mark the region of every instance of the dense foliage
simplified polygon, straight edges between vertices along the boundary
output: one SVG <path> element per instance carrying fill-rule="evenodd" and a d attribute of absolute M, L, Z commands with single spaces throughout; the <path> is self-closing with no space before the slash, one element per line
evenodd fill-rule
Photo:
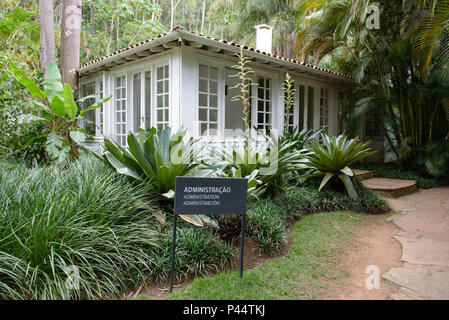
<path fill-rule="evenodd" d="M 344 111 L 353 135 L 360 132 L 360 115 L 369 112 L 377 114 L 384 120 L 383 131 L 390 149 L 402 163 L 410 164 L 415 170 L 424 171 L 437 176 L 447 172 L 449 158 L 447 152 L 433 153 L 429 150 L 446 150 L 449 130 L 449 41 L 449 2 L 445 0 L 423 0 L 383 1 L 378 2 L 380 21 L 379 28 L 368 28 L 366 19 L 371 13 L 368 9 L 371 4 L 369 0 L 358 0 L 346 1 L 331 0 L 327 1 L 303 1 L 303 18 L 308 15 L 307 19 L 300 19 L 300 31 L 297 38 L 300 57 L 316 63 L 327 61 L 329 67 L 352 74 L 359 85 L 349 100 Z"/>
<path fill-rule="evenodd" d="M 55 299 L 84 298 L 95 299 L 115 296 L 125 291 L 128 286 L 139 285 L 146 278 L 165 278 L 169 269 L 170 261 L 169 231 L 156 219 L 161 210 L 148 202 L 148 190 L 142 185 L 134 185 L 97 160 L 82 158 L 63 171 L 56 167 L 29 169 L 21 165 L 9 167 L 0 166 L 0 257 L 0 299 Z M 178 254 L 180 261 L 177 266 L 180 275 L 201 274 L 211 269 L 221 268 L 231 261 L 232 251 L 216 241 L 210 234 L 181 225 L 179 233 Z M 69 267 L 75 267 L 79 275 L 79 290 L 65 285 L 75 269 Z"/>
<path fill-rule="evenodd" d="M 86 129 L 79 128 L 78 124 L 83 120 L 83 115 L 87 112 L 98 108 L 111 97 L 100 99 L 92 105 L 79 110 L 78 104 L 92 97 L 85 97 L 76 102 L 71 86 L 66 83 L 62 83 L 61 76 L 57 64 L 53 62 L 48 65 L 44 82 L 44 90 L 40 89 L 39 84 L 29 79 L 25 73 L 12 63 L 10 63 L 10 67 L 21 83 L 33 97 L 38 98 L 32 103 L 38 108 L 35 112 L 38 116 L 32 114 L 24 115 L 22 121 L 45 121 L 49 130 L 46 140 L 46 150 L 51 160 L 59 165 L 64 166 L 69 159 L 74 160 L 79 154 L 78 146 L 86 140 L 89 136 Z"/>

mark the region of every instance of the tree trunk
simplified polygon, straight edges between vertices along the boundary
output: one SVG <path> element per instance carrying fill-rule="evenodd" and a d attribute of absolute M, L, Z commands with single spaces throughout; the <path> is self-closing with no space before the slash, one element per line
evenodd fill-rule
<path fill-rule="evenodd" d="M 175 12 L 174 0 L 171 0 L 171 12 L 170 25 L 170 29 L 171 31 L 174 27 L 174 10 Z"/>
<path fill-rule="evenodd" d="M 54 18 L 54 13 L 53 0 L 39 0 L 39 10 L 40 32 L 40 67 L 43 73 L 44 77 L 48 64 L 56 61 L 55 56 L 55 41 Z"/>
<path fill-rule="evenodd" d="M 201 33 L 204 33 L 204 24 L 205 18 L 206 4 L 206 0 L 203 0 L 202 10 L 201 27 Z"/>
<path fill-rule="evenodd" d="M 76 71 L 79 67 L 80 61 L 80 36 L 81 30 L 82 8 L 82 0 L 63 0 L 63 8 L 61 28 L 61 46 L 60 50 L 61 68 L 62 79 L 63 83 L 68 83 L 76 93 L 78 86 L 78 76 Z"/>
<path fill-rule="evenodd" d="M 170 26 L 170 30 L 173 30 L 174 27 L 175 11 L 180 2 L 180 0 L 174 1 L 176 0 L 171 0 L 171 13 Z"/>

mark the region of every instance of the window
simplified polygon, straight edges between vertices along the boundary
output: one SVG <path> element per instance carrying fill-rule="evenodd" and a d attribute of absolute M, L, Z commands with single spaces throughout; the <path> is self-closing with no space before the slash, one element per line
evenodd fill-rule
<path fill-rule="evenodd" d="M 169 65 L 165 66 L 157 67 L 156 90 L 156 126 L 158 130 L 162 130 L 169 125 Z"/>
<path fill-rule="evenodd" d="M 85 113 L 81 125 L 82 128 L 86 129 L 87 133 L 90 135 L 95 135 L 95 121 L 96 119 L 95 114 L 95 110 L 90 110 Z M 82 86 L 82 93 L 83 97 L 86 97 L 95 94 L 96 84 L 94 80 L 93 82 L 87 83 Z M 82 109 L 86 109 L 90 106 L 94 104 L 95 104 L 96 101 L 95 97 L 91 97 L 93 98 L 86 99 L 82 104 Z"/>
<path fill-rule="evenodd" d="M 271 127 L 272 111 L 272 104 L 271 83 L 271 79 L 264 77 L 258 77 L 257 99 L 257 129 L 267 130 Z"/>
<path fill-rule="evenodd" d="M 380 119 L 381 117 L 379 113 L 374 110 L 370 110 L 366 115 L 365 118 L 365 136 L 368 137 L 381 137 L 382 135 L 381 123 Z"/>
<path fill-rule="evenodd" d="M 144 128 L 148 130 L 151 126 L 151 98 L 152 94 L 151 89 L 152 89 L 151 82 L 151 71 L 147 71 L 146 73 L 145 71 L 145 79 L 144 83 L 145 91 L 145 98 L 144 115 L 145 113 L 144 122 Z"/>
<path fill-rule="evenodd" d="M 136 133 L 141 126 L 141 108 L 142 94 L 141 85 L 142 87 L 141 80 L 141 73 L 139 72 L 140 73 L 135 73 L 133 76 L 133 129 Z"/>
<path fill-rule="evenodd" d="M 199 65 L 199 104 L 198 109 L 199 131 L 200 135 L 204 135 L 207 133 L 214 136 L 218 128 L 218 69 L 216 68 L 203 65 Z"/>
<path fill-rule="evenodd" d="M 115 132 L 116 140 L 120 145 L 125 146 L 126 144 L 126 135 L 127 131 L 126 126 L 126 110 L 127 106 L 126 99 L 126 76 L 115 77 Z"/>
<path fill-rule="evenodd" d="M 302 129 L 303 131 L 304 123 L 304 114 L 306 97 L 305 94 L 306 94 L 305 87 L 304 85 L 300 85 L 299 88 L 298 96 L 299 100 L 298 115 L 298 124 L 297 128 L 299 133 Z"/>
<path fill-rule="evenodd" d="M 314 87 L 308 87 L 308 103 L 307 122 L 307 128 L 309 129 L 313 129 L 314 127 L 314 106 L 315 92 Z"/>
<path fill-rule="evenodd" d="M 329 89 L 327 88 L 321 88 L 320 91 L 320 127 L 327 127 L 329 122 Z"/>
<path fill-rule="evenodd" d="M 104 132 L 104 107 L 102 104 L 98 110 L 99 118 L 98 116 L 97 127 L 97 136 L 102 136 Z M 98 89 L 99 93 L 99 98 L 100 100 L 103 99 L 104 95 L 103 88 L 103 81 L 101 81 L 100 80 Z"/>

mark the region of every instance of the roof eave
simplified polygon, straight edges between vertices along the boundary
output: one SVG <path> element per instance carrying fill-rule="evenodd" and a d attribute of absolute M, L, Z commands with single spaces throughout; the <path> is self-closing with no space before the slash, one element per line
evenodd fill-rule
<path fill-rule="evenodd" d="M 196 42 L 209 47 L 213 47 L 238 54 L 242 48 L 249 58 L 259 59 L 277 66 L 284 67 L 306 74 L 315 75 L 328 80 L 334 80 L 342 84 L 349 85 L 355 85 L 355 81 L 350 77 L 320 68 L 302 63 L 296 61 L 260 51 L 249 47 L 236 44 L 223 40 L 219 40 L 200 35 L 180 29 L 175 30 L 148 41 L 139 44 L 102 58 L 83 66 L 78 69 L 78 73 L 82 76 L 101 71 L 101 68 L 105 69 L 105 66 L 145 51 L 155 47 L 163 45 L 176 40 L 180 41 L 184 40 Z"/>

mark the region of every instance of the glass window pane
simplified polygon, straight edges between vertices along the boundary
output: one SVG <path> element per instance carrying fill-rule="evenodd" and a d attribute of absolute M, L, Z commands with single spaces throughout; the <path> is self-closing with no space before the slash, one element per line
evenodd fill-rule
<path fill-rule="evenodd" d="M 199 94 L 199 106 L 206 107 L 208 106 L 208 103 L 207 98 L 208 98 L 207 94 Z"/>
<path fill-rule="evenodd" d="M 211 95 L 210 98 L 210 105 L 208 105 L 212 108 L 217 108 L 218 106 L 218 97 L 213 95 Z"/>
<path fill-rule="evenodd" d="M 202 92 L 206 92 L 207 94 L 208 90 L 208 81 L 203 79 L 200 79 L 199 82 L 199 91 Z"/>
<path fill-rule="evenodd" d="M 218 82 L 216 81 L 210 81 L 210 92 L 214 94 L 217 94 L 218 92 Z"/>
<path fill-rule="evenodd" d="M 163 83 L 162 81 L 158 81 L 157 84 L 157 94 L 163 93 L 164 91 Z"/>
<path fill-rule="evenodd" d="M 200 108 L 199 111 L 199 121 L 207 121 L 207 109 L 203 108 Z"/>
<path fill-rule="evenodd" d="M 165 66 L 164 71 L 166 72 L 164 74 L 165 78 L 169 78 L 169 66 Z"/>
<path fill-rule="evenodd" d="M 208 125 L 206 124 L 208 123 L 201 123 L 200 126 L 200 134 L 203 135 L 206 133 Z"/>
<path fill-rule="evenodd" d="M 209 70 L 209 78 L 212 79 L 218 79 L 218 69 L 216 68 L 211 67 Z"/>
<path fill-rule="evenodd" d="M 200 65 L 199 68 L 199 76 L 203 78 L 208 78 L 208 67 L 203 65 Z"/>
<path fill-rule="evenodd" d="M 211 109 L 210 112 L 210 116 L 209 120 L 213 122 L 217 122 L 218 111 L 215 109 Z"/>
<path fill-rule="evenodd" d="M 163 97 L 162 95 L 161 95 L 159 96 L 157 96 L 157 108 L 163 108 L 163 102 L 164 104 Z"/>
<path fill-rule="evenodd" d="M 162 79 L 163 77 L 163 67 L 158 67 L 157 70 L 157 79 Z"/>

